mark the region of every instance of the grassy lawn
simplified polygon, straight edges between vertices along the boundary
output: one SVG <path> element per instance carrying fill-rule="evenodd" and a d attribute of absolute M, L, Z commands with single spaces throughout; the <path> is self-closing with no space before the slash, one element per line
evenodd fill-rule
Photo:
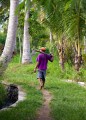
<path fill-rule="evenodd" d="M 70 83 L 66 82 L 66 78 L 70 79 L 67 77 L 74 78 L 71 76 L 75 74 L 73 73 L 72 69 L 68 68 L 67 69 L 66 67 L 67 71 L 65 70 L 63 73 L 59 70 L 59 66 L 56 66 L 56 61 L 53 62 L 54 66 L 50 65 L 52 64 L 49 65 L 50 69 L 48 71 L 46 86 L 46 89 L 50 91 L 52 93 L 53 97 L 51 104 L 51 111 L 52 109 L 51 113 L 54 119 L 55 120 L 86 120 L 86 89 L 80 86 L 75 82 L 76 83 Z M 84 72 L 83 74 L 85 75 L 83 75 L 86 79 L 86 71 L 84 68 Z M 62 76 L 59 77 L 56 73 L 56 72 Z M 63 75 L 63 79 L 62 77 Z M 75 73 L 76 75 L 76 72 Z M 83 82 L 83 79 L 82 80 Z"/>
<path fill-rule="evenodd" d="M 0 111 L 0 120 L 33 120 L 35 119 L 38 108 L 42 105 L 42 93 L 38 90 L 37 90 L 35 86 L 37 86 L 38 82 L 37 84 L 36 74 L 33 73 L 34 64 L 33 66 L 33 64 L 29 65 L 20 65 L 22 64 L 12 62 L 12 63 L 9 64 L 8 68 L 5 73 L 3 77 L 3 81 L 7 81 L 7 82 L 16 84 L 20 86 L 25 91 L 27 95 L 25 100 L 17 104 L 17 106 L 9 109 L 10 110 Z M 15 59 L 14 60 L 15 62 Z"/>
<path fill-rule="evenodd" d="M 78 85 L 77 84 L 67 83 L 57 79 L 57 80 L 56 82 L 53 78 L 53 82 L 52 80 L 47 86 L 47 89 L 50 90 L 53 95 L 53 98 L 51 103 L 51 107 L 52 111 L 51 113 L 54 119 L 55 120 L 59 120 L 57 119 L 62 120 L 86 120 L 86 90 Z"/>
<path fill-rule="evenodd" d="M 67 79 L 72 78 L 72 74 L 74 75 L 73 69 L 68 66 L 66 66 L 66 71 L 62 72 L 61 71 L 56 58 L 55 61 L 53 63 L 49 63 L 46 79 L 46 82 L 45 89 L 49 90 L 53 96 L 53 98 L 51 102 L 51 113 L 53 117 L 54 120 L 86 120 L 86 92 L 85 88 L 81 87 L 78 85 L 74 83 L 68 83 L 64 81 Z M 42 105 L 43 99 L 41 91 L 37 90 L 36 88 L 39 84 L 36 78 L 36 73 L 33 73 L 33 70 L 35 66 L 35 61 L 36 55 L 33 59 L 33 64 L 27 65 L 22 65 L 18 63 L 18 58 L 14 58 L 12 62 L 9 64 L 8 68 L 5 73 L 3 77 L 3 81 L 8 81 L 9 83 L 13 83 L 21 86 L 26 93 L 27 93 L 26 100 L 17 104 L 17 106 L 8 110 L 4 111 L 0 111 L 0 120 L 35 120 L 36 115 L 38 108 Z M 86 69 L 84 72 L 84 77 L 86 74 Z"/>

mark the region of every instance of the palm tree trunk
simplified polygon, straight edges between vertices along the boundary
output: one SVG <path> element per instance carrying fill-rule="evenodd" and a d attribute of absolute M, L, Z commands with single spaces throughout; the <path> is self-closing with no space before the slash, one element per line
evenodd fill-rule
<path fill-rule="evenodd" d="M 29 12 L 29 7 L 26 7 L 26 6 L 30 6 L 28 4 L 28 0 L 26 0 L 26 1 L 25 8 L 25 14 L 24 27 L 24 32 L 23 45 L 23 49 L 22 62 L 23 64 L 27 63 L 31 63 L 32 61 L 30 51 L 30 41 L 29 28 L 29 21 L 28 23 L 29 18 L 29 14 L 30 10 Z"/>
<path fill-rule="evenodd" d="M 19 63 L 21 63 L 22 54 L 22 50 L 21 39 L 20 35 L 18 35 L 19 43 L 19 50 L 20 52 Z"/>
<path fill-rule="evenodd" d="M 76 48 L 75 52 L 76 50 L 75 55 L 75 70 L 79 71 L 80 68 L 82 63 L 82 56 L 81 52 L 80 43 L 78 41 L 78 43 L 75 48 Z"/>
<path fill-rule="evenodd" d="M 59 44 L 59 50 L 58 48 L 59 58 L 59 63 L 63 72 L 64 68 L 64 46 L 63 39 L 65 38 L 62 38 L 62 40 Z"/>
<path fill-rule="evenodd" d="M 75 61 L 75 68 L 78 72 L 81 66 L 82 61 L 82 57 L 80 45 L 80 5 L 81 1 L 79 0 L 77 6 L 78 4 L 78 14 L 77 12 L 78 18 L 77 17 L 78 21 L 76 22 L 78 22 L 77 31 L 77 43 L 76 48 Z"/>
<path fill-rule="evenodd" d="M 19 0 L 10 0 L 10 9 L 9 22 L 8 27 L 7 36 L 5 44 L 4 49 L 0 58 L 0 63 L 3 70 L 0 71 L 0 72 L 4 70 L 6 67 L 9 61 L 11 60 L 15 46 L 16 34 L 17 26 L 18 22 L 18 18 L 16 14 L 15 13 L 16 7 L 18 6 Z"/>

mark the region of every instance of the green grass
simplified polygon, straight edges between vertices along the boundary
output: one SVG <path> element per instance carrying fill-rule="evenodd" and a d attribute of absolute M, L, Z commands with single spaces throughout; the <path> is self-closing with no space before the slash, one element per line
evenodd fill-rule
<path fill-rule="evenodd" d="M 36 88 L 38 84 L 36 77 L 36 75 L 37 74 L 33 73 L 34 66 L 35 64 L 26 65 L 22 65 L 16 62 L 12 61 L 9 65 L 8 68 L 5 73 L 3 77 L 3 81 L 7 81 L 9 83 L 13 83 L 18 85 L 22 87 L 22 89 L 26 92 L 27 96 L 26 95 L 26 100 L 24 100 L 24 101 L 17 104 L 17 106 L 12 108 L 8 110 L 2 111 L 0 111 L 0 120 L 16 120 L 14 119 L 19 120 L 34 120 L 36 116 L 38 108 L 42 105 L 42 93 L 38 90 Z"/>
<path fill-rule="evenodd" d="M 0 105 L 1 107 L 4 103 L 6 98 L 6 92 L 4 87 L 0 82 Z"/>
<path fill-rule="evenodd" d="M 57 119 L 62 120 L 86 120 L 86 106 L 85 108 L 86 104 L 86 90 L 78 85 L 74 83 L 75 84 L 71 83 L 67 83 L 61 80 L 56 79 L 58 80 L 57 81 L 53 78 L 51 82 L 51 79 L 49 83 L 49 81 L 47 81 L 47 85 L 46 88 L 53 94 L 53 98 L 51 103 L 51 107 L 52 111 L 51 113 L 54 119 L 55 120 L 59 120 Z"/>
<path fill-rule="evenodd" d="M 41 102 L 41 96 L 40 98 L 41 94 L 41 93 L 35 90 L 35 88 L 31 87 L 26 85 L 25 87 L 24 85 L 25 89 L 26 91 L 27 89 L 27 99 L 25 101 L 18 103 L 19 104 L 15 107 L 8 109 L 10 110 L 1 111 L 0 114 L 0 120 L 16 120 L 14 119 L 19 120 L 34 120 L 36 116 L 36 111 L 39 106 L 40 108 Z"/>
<path fill-rule="evenodd" d="M 76 83 L 69 83 L 64 80 L 71 79 L 77 74 L 76 71 L 74 71 L 71 67 L 67 65 L 65 70 L 63 71 L 65 72 L 61 72 L 60 68 L 58 67 L 60 66 L 56 66 L 56 61 L 54 61 L 54 65 L 50 64 L 49 65 L 48 76 L 47 74 L 46 89 L 48 90 L 52 93 L 53 97 L 51 104 L 51 111 L 52 109 L 51 113 L 54 119 L 55 120 L 86 120 L 86 89 L 80 86 Z M 83 70 L 83 74 L 81 73 L 79 77 L 83 78 L 83 76 L 86 77 L 86 71 L 85 69 L 81 69 Z M 83 81 L 83 79 L 79 79 L 79 81 Z M 78 73 L 79 74 L 81 71 Z M 85 80 L 86 82 L 86 79 Z"/>
<path fill-rule="evenodd" d="M 53 98 L 50 105 L 51 105 L 51 114 L 54 120 L 86 120 L 86 89 L 82 87 L 81 87 L 75 83 L 68 83 L 64 81 L 67 79 L 71 79 L 77 76 L 78 76 L 76 72 L 67 64 L 66 65 L 66 69 L 62 72 L 59 65 L 58 60 L 56 57 L 53 63 L 50 63 L 49 61 L 48 67 L 46 79 L 45 89 L 46 89 L 52 93 Z M 33 73 L 33 70 L 35 66 L 36 62 L 35 63 L 36 56 L 34 56 L 33 59 L 33 63 L 28 65 L 23 65 L 19 64 L 19 60 L 18 57 L 14 57 L 12 61 L 9 65 L 3 77 L 4 82 L 5 81 L 8 81 L 9 83 L 13 83 L 21 86 L 26 93 L 27 93 L 26 100 L 22 102 L 18 103 L 19 104 L 15 107 L 5 111 L 1 111 L 0 114 L 0 120 L 35 120 L 36 115 L 37 111 L 42 104 L 43 100 L 41 91 L 37 90 L 36 88 L 39 84 L 36 78 L 36 73 Z M 78 73 L 81 81 L 85 81 L 86 74 L 86 70 L 84 68 L 79 72 L 81 73 Z M 83 79 L 84 77 L 84 80 Z"/>

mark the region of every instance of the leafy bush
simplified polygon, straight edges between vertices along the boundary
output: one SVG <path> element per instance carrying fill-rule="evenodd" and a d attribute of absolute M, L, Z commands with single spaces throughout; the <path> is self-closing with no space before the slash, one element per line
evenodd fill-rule
<path fill-rule="evenodd" d="M 0 56 L 2 52 L 4 47 L 6 36 L 5 34 L 1 33 L 0 34 Z"/>
<path fill-rule="evenodd" d="M 6 35 L 2 33 L 0 33 L 0 42 L 1 44 L 5 44 Z"/>

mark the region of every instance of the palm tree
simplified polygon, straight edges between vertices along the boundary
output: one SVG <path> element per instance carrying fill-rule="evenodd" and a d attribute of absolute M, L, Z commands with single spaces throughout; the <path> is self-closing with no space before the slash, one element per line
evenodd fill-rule
<path fill-rule="evenodd" d="M 74 39 L 76 43 L 75 46 L 75 68 L 78 72 L 81 65 L 82 59 L 82 57 L 81 59 L 82 55 L 81 50 L 81 45 L 80 45 L 82 42 L 85 35 L 85 27 L 86 29 L 85 19 L 86 19 L 84 14 L 86 11 L 84 7 L 86 4 L 86 3 L 85 0 L 80 0 L 76 1 L 72 0 L 72 2 L 71 0 L 69 4 L 67 1 L 66 6 L 68 6 L 66 10 L 65 11 L 65 17 L 64 17 L 66 25 L 65 23 L 65 29 L 68 37 L 72 39 L 73 41 Z M 83 4 L 84 2 L 85 4 Z"/>
<path fill-rule="evenodd" d="M 30 1 L 26 0 L 25 3 L 25 14 L 24 27 L 24 31 L 23 44 L 23 50 L 22 61 L 23 65 L 25 63 L 31 63 L 32 61 L 30 51 L 30 41 L 29 28 L 29 15 L 30 9 L 29 11 L 30 7 Z"/>
<path fill-rule="evenodd" d="M 70 39 L 77 41 L 78 47 L 77 52 L 79 53 L 77 54 L 79 59 L 78 60 L 79 63 L 80 61 L 81 54 L 80 49 L 81 49 L 80 46 L 82 39 L 83 41 L 83 36 L 84 38 L 86 31 L 85 33 L 86 27 L 86 0 L 76 0 L 78 1 L 72 0 L 64 0 L 66 1 L 60 0 L 47 0 L 45 1 L 41 0 L 39 1 L 42 6 L 44 9 L 44 10 L 49 17 L 48 18 L 49 24 L 50 22 L 49 27 L 50 25 L 54 33 L 58 34 L 57 35 L 57 41 L 59 37 L 60 39 L 60 43 L 64 43 L 62 41 L 64 37 L 68 39 L 68 40 Z M 80 62 L 79 65 L 78 67 L 80 67 Z"/>
<path fill-rule="evenodd" d="M 45 13 L 45 18 L 43 22 L 44 23 L 48 26 L 46 27 L 50 27 L 49 28 L 56 36 L 57 37 L 56 40 L 60 40 L 59 47 L 58 45 L 59 51 L 58 49 L 59 55 L 59 62 L 63 71 L 64 67 L 64 52 L 63 45 L 63 41 L 65 37 L 64 36 L 64 30 L 63 19 L 64 5 L 65 2 L 60 0 L 56 0 L 50 1 L 52 0 L 46 0 L 45 2 L 42 0 L 39 1 L 39 2 L 41 6 L 42 6 Z"/>
<path fill-rule="evenodd" d="M 19 0 L 10 0 L 10 7 L 9 22 L 8 27 L 7 36 L 5 44 L 4 49 L 0 58 L 0 66 L 1 68 L 0 73 L 1 73 L 5 70 L 7 66 L 9 61 L 11 60 L 15 46 L 16 34 L 17 26 L 18 22 L 18 18 L 16 14 L 15 15 L 15 11 L 19 3 Z"/>

